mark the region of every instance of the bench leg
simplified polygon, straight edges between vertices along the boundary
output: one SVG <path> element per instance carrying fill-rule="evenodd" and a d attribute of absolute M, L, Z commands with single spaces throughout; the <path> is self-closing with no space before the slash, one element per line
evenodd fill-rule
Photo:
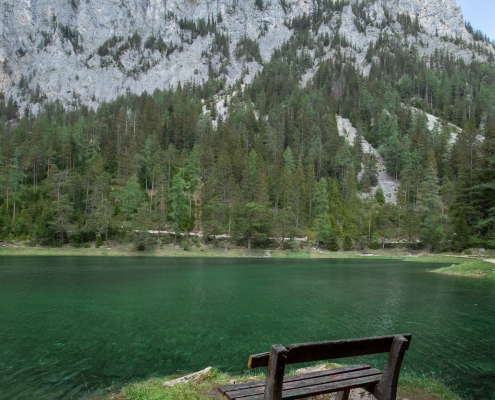
<path fill-rule="evenodd" d="M 288 350 L 280 344 L 271 346 L 266 380 L 265 385 L 264 400 L 282 400 L 282 390 L 285 366 Z"/>
<path fill-rule="evenodd" d="M 336 393 L 335 400 L 348 400 L 349 396 L 350 390 L 345 390 Z"/>

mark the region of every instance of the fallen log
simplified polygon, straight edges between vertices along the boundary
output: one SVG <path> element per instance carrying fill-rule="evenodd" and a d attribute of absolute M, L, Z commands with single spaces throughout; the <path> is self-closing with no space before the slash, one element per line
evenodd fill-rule
<path fill-rule="evenodd" d="M 168 381 L 164 382 L 163 387 L 172 387 L 176 385 L 176 384 L 185 383 L 189 381 L 196 381 L 202 376 L 209 373 L 212 369 L 212 367 L 210 366 L 200 371 L 181 377 Z"/>

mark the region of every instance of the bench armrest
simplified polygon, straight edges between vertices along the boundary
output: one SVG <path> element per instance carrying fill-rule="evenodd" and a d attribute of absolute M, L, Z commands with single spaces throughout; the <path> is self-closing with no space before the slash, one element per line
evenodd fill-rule
<path fill-rule="evenodd" d="M 409 342 L 406 338 L 400 335 L 394 336 L 394 338 L 380 382 L 375 389 L 374 394 L 377 400 L 396 400 L 398 382 L 401 365 L 405 352 L 408 348 Z"/>

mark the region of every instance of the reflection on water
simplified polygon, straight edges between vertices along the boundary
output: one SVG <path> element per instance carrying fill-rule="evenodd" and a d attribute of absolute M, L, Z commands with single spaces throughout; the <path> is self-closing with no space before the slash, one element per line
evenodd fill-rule
<path fill-rule="evenodd" d="M 132 380 L 196 370 L 212 365 L 231 372 L 245 372 L 248 355 L 268 350 L 271 344 L 326 340 L 410 332 L 414 337 L 404 362 L 404 371 L 437 376 L 466 398 L 487 399 L 494 398 L 495 388 L 495 282 L 430 274 L 426 272 L 432 265 L 376 260 L 278 260 L 130 258 L 0 257 L 0 399 L 68 399 L 80 397 L 90 391 L 121 385 Z M 358 359 L 382 366 L 385 357 L 377 356 Z"/>

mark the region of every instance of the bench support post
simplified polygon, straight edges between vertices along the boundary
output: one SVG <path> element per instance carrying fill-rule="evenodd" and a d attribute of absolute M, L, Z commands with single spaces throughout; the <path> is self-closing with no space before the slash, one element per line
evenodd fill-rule
<path fill-rule="evenodd" d="M 379 400 L 396 400 L 398 381 L 402 361 L 408 346 L 408 340 L 402 336 L 399 335 L 394 337 L 393 341 L 381 379 L 374 392 L 375 397 Z"/>
<path fill-rule="evenodd" d="M 350 392 L 350 390 L 345 390 L 336 393 L 335 400 L 348 400 Z"/>
<path fill-rule="evenodd" d="M 264 400 L 282 400 L 282 390 L 285 366 L 287 357 L 288 350 L 283 346 L 279 344 L 271 346 L 266 380 L 264 396 Z"/>

